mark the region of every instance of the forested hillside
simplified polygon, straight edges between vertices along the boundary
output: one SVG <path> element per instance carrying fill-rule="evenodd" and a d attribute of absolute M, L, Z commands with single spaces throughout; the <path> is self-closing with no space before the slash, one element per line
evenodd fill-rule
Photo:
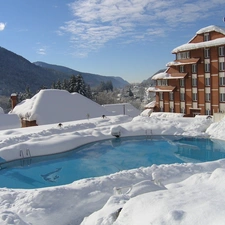
<path fill-rule="evenodd" d="M 91 87 L 96 87 L 102 82 L 112 81 L 114 87 L 119 87 L 121 88 L 129 84 L 128 82 L 119 77 L 110 77 L 97 75 L 88 73 L 84 73 L 62 66 L 52 65 L 45 63 L 40 62 L 38 63 L 32 63 L 26 59 L 21 56 L 14 53 L 4 48 L 0 47 L 0 95 L 9 96 L 13 92 L 23 92 L 27 87 L 33 92 L 35 92 L 43 87 L 50 88 L 52 84 L 60 80 L 69 79 L 73 75 L 77 76 L 79 73 L 83 78 L 85 83 Z"/>
<path fill-rule="evenodd" d="M 129 83 L 120 77 L 110 76 L 105 76 L 94 74 L 82 72 L 75 70 L 71 69 L 67 67 L 56 65 L 54 65 L 42 62 L 34 62 L 34 64 L 40 66 L 44 68 L 51 69 L 55 71 L 61 72 L 71 76 L 72 74 L 76 74 L 74 75 L 80 74 L 83 78 L 86 84 L 90 85 L 91 89 L 92 88 L 98 87 L 101 82 L 105 82 L 111 81 L 113 85 L 113 87 L 118 88 L 122 88 L 128 85 L 129 85 Z"/>
<path fill-rule="evenodd" d="M 21 56 L 18 55 L 1 47 L 0 48 L 0 95 L 9 95 L 13 92 L 17 92 L 24 91 L 28 86 L 33 92 L 39 89 L 43 86 L 50 87 L 53 82 L 58 79 L 62 79 L 69 76 L 66 74 L 60 73 L 56 71 L 51 70 L 39 67 L 32 63 L 27 60 Z"/>

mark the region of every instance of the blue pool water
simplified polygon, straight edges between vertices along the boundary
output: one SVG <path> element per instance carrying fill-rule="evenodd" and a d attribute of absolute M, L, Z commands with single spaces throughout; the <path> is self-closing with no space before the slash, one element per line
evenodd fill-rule
<path fill-rule="evenodd" d="M 102 141 L 82 146 L 74 150 L 64 153 L 48 156 L 30 158 L 26 158 L 6 163 L 0 163 L 0 187 L 17 188 L 36 188 L 68 184 L 78 179 L 94 177 L 111 174 L 119 171 L 154 165 L 190 162 L 201 162 L 217 160 L 225 157 L 225 145 L 219 145 L 208 139 L 168 136 L 155 136 L 153 137 L 118 138 L 110 140 Z"/>

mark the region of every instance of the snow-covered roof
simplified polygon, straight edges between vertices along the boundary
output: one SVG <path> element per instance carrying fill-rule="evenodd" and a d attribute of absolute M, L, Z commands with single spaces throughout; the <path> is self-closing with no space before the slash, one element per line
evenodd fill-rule
<path fill-rule="evenodd" d="M 185 59 L 177 60 L 170 62 L 165 65 L 168 67 L 173 66 L 177 66 L 190 64 L 194 64 L 198 62 L 199 60 L 199 58 L 191 58 L 189 59 Z"/>
<path fill-rule="evenodd" d="M 146 105 L 145 104 L 145 108 L 154 108 L 156 104 L 156 101 L 153 101 L 151 102 Z"/>
<path fill-rule="evenodd" d="M 221 33 L 225 35 L 225 28 L 220 27 L 213 25 L 212 25 L 202 28 L 196 32 L 196 34 L 200 34 L 207 33 L 214 31 L 219 32 L 217 33 Z"/>
<path fill-rule="evenodd" d="M 159 80 L 174 79 L 182 79 L 188 74 L 186 73 L 175 73 L 171 74 L 164 72 L 160 73 L 159 73 L 153 76 L 152 79 L 153 80 Z"/>
<path fill-rule="evenodd" d="M 153 80 L 164 79 L 170 77 L 171 75 L 165 72 L 160 72 L 162 73 L 155 74 L 154 77 L 153 75 L 151 79 Z"/>
<path fill-rule="evenodd" d="M 223 45 L 225 44 L 225 37 L 223 38 L 219 38 L 214 40 L 208 41 L 197 43 L 190 43 L 184 44 L 173 49 L 172 52 L 172 53 L 176 53 L 189 50 L 193 50 L 195 49 L 211 47 Z"/>
<path fill-rule="evenodd" d="M 148 108 L 146 109 L 139 115 L 144 116 L 148 116 L 149 117 L 153 111 L 153 109 L 150 109 Z"/>
<path fill-rule="evenodd" d="M 42 90 L 30 99 L 26 99 L 26 100 L 18 104 L 11 112 L 13 114 L 17 114 L 21 118 L 23 118 L 29 121 L 35 120 L 38 125 L 50 124 L 55 123 L 70 121 L 92 118 L 100 117 L 103 115 L 113 115 L 100 105 L 89 99 L 83 96 L 78 93 L 70 93 L 64 90 L 46 89 Z"/>
<path fill-rule="evenodd" d="M 189 41 L 190 42 L 177 47 L 172 50 L 172 53 L 175 53 L 184 51 L 197 49 L 201 48 L 205 48 L 210 47 L 224 45 L 225 43 L 225 37 L 223 38 L 219 38 L 214 40 L 197 43 L 190 43 L 196 36 L 195 36 Z M 204 28 L 202 28 L 196 32 L 196 35 L 200 34 L 207 33 L 214 31 L 215 31 L 224 35 L 225 35 L 225 28 L 220 27 L 213 25 L 211 25 Z"/>
<path fill-rule="evenodd" d="M 156 87 L 149 87 L 147 90 L 147 92 L 172 92 L 175 88 L 176 87 L 170 86 L 159 86 L 161 87 L 158 86 Z"/>

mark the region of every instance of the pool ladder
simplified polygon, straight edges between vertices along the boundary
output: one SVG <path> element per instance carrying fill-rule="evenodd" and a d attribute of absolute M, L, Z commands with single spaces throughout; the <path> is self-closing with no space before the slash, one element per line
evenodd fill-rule
<path fill-rule="evenodd" d="M 153 134 L 151 129 L 148 135 L 148 130 L 145 130 L 145 133 L 146 139 L 151 139 Z"/>
<path fill-rule="evenodd" d="M 19 157 L 20 155 L 21 161 L 21 166 L 27 166 L 25 165 L 29 166 L 31 163 L 31 154 L 29 149 L 26 149 L 25 151 L 25 155 L 23 150 L 20 150 Z"/>

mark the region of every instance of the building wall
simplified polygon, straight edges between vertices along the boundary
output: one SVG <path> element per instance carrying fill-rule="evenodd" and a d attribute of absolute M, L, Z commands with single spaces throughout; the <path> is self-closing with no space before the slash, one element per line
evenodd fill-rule
<path fill-rule="evenodd" d="M 196 73 L 192 73 L 192 64 L 184 64 L 184 72 L 188 74 L 185 78 L 185 83 L 184 87 L 180 87 L 180 79 L 168 79 L 168 85 L 171 86 L 176 87 L 174 91 L 174 99 L 172 102 L 169 98 L 169 93 L 165 92 L 163 95 L 163 101 L 159 104 L 163 105 L 164 112 L 170 112 L 172 107 L 174 107 L 174 112 L 180 113 L 182 108 L 185 108 L 185 113 L 190 116 L 194 113 L 204 115 L 207 113 L 213 114 L 213 112 L 221 111 L 224 107 L 225 103 L 220 103 L 220 93 L 223 88 L 224 90 L 221 92 L 225 92 L 225 88 L 223 85 L 221 90 L 220 88 L 219 77 L 225 77 L 225 72 L 219 72 L 219 62 L 225 62 L 225 56 L 219 58 L 218 46 L 214 47 L 209 47 L 209 57 L 205 58 L 205 50 L 204 48 L 192 50 L 190 52 L 190 58 L 199 58 L 199 61 L 197 63 L 197 69 Z M 196 35 L 189 43 L 196 43 L 203 42 L 204 36 L 202 33 L 201 35 Z M 210 33 L 210 40 L 225 37 L 223 34 L 214 31 Z M 180 72 L 180 66 L 170 66 L 167 71 L 167 73 L 171 74 Z M 205 66 L 208 62 L 210 65 L 210 71 L 206 71 Z M 193 87 L 193 79 L 197 78 L 197 85 Z M 181 101 L 181 93 L 185 93 L 185 97 L 184 101 Z M 193 101 L 193 95 L 196 96 L 197 94 L 197 99 Z M 206 81 L 211 80 L 208 86 Z M 160 107 L 156 108 L 159 112 Z M 159 100 L 159 94 L 157 94 L 158 98 Z"/>

